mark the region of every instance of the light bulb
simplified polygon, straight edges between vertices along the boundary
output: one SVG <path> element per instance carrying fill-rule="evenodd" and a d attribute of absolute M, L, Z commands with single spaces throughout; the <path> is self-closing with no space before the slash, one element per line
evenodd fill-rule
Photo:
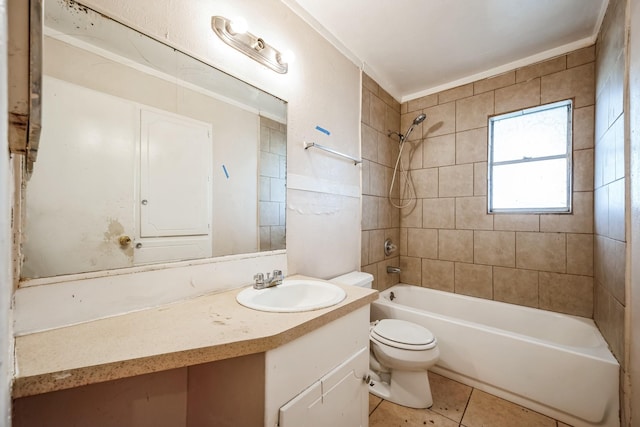
<path fill-rule="evenodd" d="M 234 19 L 229 21 L 229 29 L 232 33 L 237 34 L 246 33 L 248 30 L 248 26 L 247 22 L 244 18 L 240 17 L 235 17 Z"/>
<path fill-rule="evenodd" d="M 289 48 L 281 53 L 280 54 L 279 58 L 279 62 L 283 64 L 291 64 L 295 62 L 295 54 Z"/>

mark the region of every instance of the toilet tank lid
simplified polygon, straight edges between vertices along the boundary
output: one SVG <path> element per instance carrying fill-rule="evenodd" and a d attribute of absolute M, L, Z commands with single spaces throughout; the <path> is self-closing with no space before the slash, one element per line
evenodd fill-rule
<path fill-rule="evenodd" d="M 370 273 L 354 271 L 349 273 L 339 276 L 329 280 L 330 282 L 343 285 L 357 286 L 370 288 L 372 287 L 373 277 Z"/>

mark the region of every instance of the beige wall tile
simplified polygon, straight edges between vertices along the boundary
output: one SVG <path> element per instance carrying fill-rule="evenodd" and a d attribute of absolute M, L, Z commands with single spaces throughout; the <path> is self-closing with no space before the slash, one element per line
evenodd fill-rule
<path fill-rule="evenodd" d="M 487 214 L 487 206 L 486 197 L 460 197 L 456 199 L 456 228 L 459 229 L 484 230 L 493 230 L 493 219 L 494 215 Z"/>
<path fill-rule="evenodd" d="M 386 176 L 387 172 L 387 168 L 384 166 L 374 162 L 370 162 L 369 169 L 369 180 L 370 190 L 372 195 L 381 196 L 385 196 L 386 194 L 385 188 L 387 188 L 386 184 L 387 180 Z"/>
<path fill-rule="evenodd" d="M 573 191 L 592 191 L 594 187 L 594 149 L 577 150 L 573 152 Z"/>
<path fill-rule="evenodd" d="M 506 87 L 495 91 L 495 113 L 498 114 L 522 109 L 540 105 L 540 79 L 534 79 L 529 81 Z"/>
<path fill-rule="evenodd" d="M 465 164 L 463 165 L 449 166 L 439 168 L 439 197 L 445 197 L 468 196 L 473 196 L 473 164 Z"/>
<path fill-rule="evenodd" d="M 515 232 L 505 231 L 474 231 L 474 263 L 506 267 L 515 267 Z"/>
<path fill-rule="evenodd" d="M 565 99 L 574 98 L 574 107 L 577 108 L 594 104 L 595 100 L 595 67 L 593 62 L 542 77 L 541 88 L 541 102 L 544 104 Z"/>
<path fill-rule="evenodd" d="M 370 242 L 369 237 L 369 232 L 364 230 L 361 234 L 361 266 L 368 265 L 369 263 L 369 246 Z"/>
<path fill-rule="evenodd" d="M 400 256 L 406 256 L 408 252 L 407 249 L 407 237 L 408 233 L 407 232 L 408 228 L 401 227 L 399 230 L 399 242 L 397 242 Z"/>
<path fill-rule="evenodd" d="M 594 272 L 594 238 L 592 234 L 567 234 L 567 273 L 580 275 L 593 276 Z"/>
<path fill-rule="evenodd" d="M 493 277 L 494 299 L 498 301 L 538 308 L 538 271 L 509 268 L 493 267 Z"/>
<path fill-rule="evenodd" d="M 522 215 L 516 214 L 494 214 L 494 230 L 515 231 L 540 231 L 539 222 L 539 215 L 533 214 Z"/>
<path fill-rule="evenodd" d="M 478 162 L 487 162 L 487 127 L 483 127 L 466 131 L 455 133 L 455 163 L 460 164 Z"/>
<path fill-rule="evenodd" d="M 444 228 L 451 229 L 455 228 L 455 198 L 435 198 L 433 199 L 423 199 L 423 228 Z"/>
<path fill-rule="evenodd" d="M 408 141 L 406 142 L 402 151 L 402 159 L 405 169 L 414 170 L 423 168 L 422 157 L 423 159 L 423 139 L 418 141 Z M 398 144 L 397 138 L 392 137 L 393 143 Z M 396 158 L 393 165 L 395 167 Z"/>
<path fill-rule="evenodd" d="M 567 68 L 571 68 L 591 62 L 595 61 L 595 43 L 594 45 L 571 52 L 567 56 Z"/>
<path fill-rule="evenodd" d="M 438 104 L 438 98 L 437 94 L 429 94 L 431 95 L 424 96 L 420 98 L 408 101 L 407 103 L 402 105 L 407 105 L 407 113 L 411 113 L 423 110 L 423 109 L 434 106 Z"/>
<path fill-rule="evenodd" d="M 596 188 L 594 192 L 594 233 L 598 235 L 609 236 L 609 220 L 608 216 L 609 200 L 609 186 L 603 186 L 605 187 Z"/>
<path fill-rule="evenodd" d="M 487 126 L 488 119 L 494 112 L 494 92 L 485 93 L 456 101 L 456 111 L 455 116 L 456 122 L 456 126 L 455 130 L 459 132 L 466 130 L 483 127 Z"/>
<path fill-rule="evenodd" d="M 399 266 L 399 257 L 395 258 L 376 263 L 377 271 L 378 283 L 378 287 L 375 288 L 379 290 L 384 290 L 390 287 L 399 283 L 400 279 L 400 275 L 393 273 L 387 273 L 387 266 Z"/>
<path fill-rule="evenodd" d="M 625 241 L 625 178 L 613 182 L 608 185 L 608 218 L 609 222 L 608 229 L 609 231 L 607 236 L 620 241 Z"/>
<path fill-rule="evenodd" d="M 362 230 L 370 230 L 378 228 L 378 197 L 364 195 L 362 198 Z"/>
<path fill-rule="evenodd" d="M 362 157 L 365 159 L 377 162 L 377 156 L 378 132 L 370 126 L 364 124 L 361 126 L 362 132 Z"/>
<path fill-rule="evenodd" d="M 516 232 L 516 267 L 525 269 L 565 273 L 566 269 L 566 235 L 563 233 L 548 233 Z"/>
<path fill-rule="evenodd" d="M 397 212 L 397 208 L 393 207 L 387 198 L 380 197 L 379 200 L 378 207 L 379 211 L 378 216 L 378 228 L 391 228 L 397 225 L 397 221 L 398 217 Z"/>
<path fill-rule="evenodd" d="M 539 300 L 540 308 L 559 312 L 591 318 L 593 315 L 593 278 L 585 276 L 540 272 L 539 279 Z"/>
<path fill-rule="evenodd" d="M 378 131 L 377 156 L 377 162 L 387 167 L 392 168 L 394 167 L 398 155 L 399 149 L 397 141 L 387 136 L 387 134 Z"/>
<path fill-rule="evenodd" d="M 586 106 L 588 107 L 574 108 L 573 113 L 573 149 L 576 150 L 585 149 L 594 147 L 594 130 L 595 110 L 595 106 Z"/>
<path fill-rule="evenodd" d="M 594 295 L 595 295 L 594 306 L 594 319 L 614 354 L 618 360 L 624 360 L 624 333 L 625 329 L 624 322 L 624 306 L 617 301 L 606 289 L 600 286 L 596 285 Z"/>
<path fill-rule="evenodd" d="M 469 230 L 438 230 L 438 256 L 424 257 L 427 258 L 437 258 L 441 260 L 454 261 L 459 261 L 473 263 L 473 231 Z"/>
<path fill-rule="evenodd" d="M 446 134 L 454 133 L 456 129 L 456 102 L 445 103 L 433 107 L 427 108 L 424 111 L 427 117 L 423 123 L 423 137 L 433 137 Z M 411 121 L 415 118 L 416 117 L 412 117 Z"/>
<path fill-rule="evenodd" d="M 423 149 L 423 156 L 422 163 L 425 168 L 452 165 L 456 164 L 456 135 L 454 133 L 435 137 L 427 138 L 422 145 Z"/>
<path fill-rule="evenodd" d="M 378 94 L 379 88 L 380 90 L 379 86 L 375 81 L 375 80 L 365 73 L 362 73 L 362 82 L 363 86 L 377 96 Z"/>
<path fill-rule="evenodd" d="M 492 299 L 493 295 L 492 276 L 492 268 L 487 266 L 455 262 L 455 293 L 488 299 Z"/>
<path fill-rule="evenodd" d="M 417 198 L 433 198 L 438 197 L 438 188 L 439 184 L 438 173 L 438 168 L 425 169 L 411 170 L 411 177 L 413 181 L 416 195 Z"/>
<path fill-rule="evenodd" d="M 370 185 L 370 164 L 371 162 L 363 158 L 362 163 L 362 188 L 361 190 L 363 195 L 369 195 L 371 194 Z"/>
<path fill-rule="evenodd" d="M 365 88 L 362 90 L 361 111 L 362 115 L 361 120 L 362 124 L 370 125 L 370 102 L 372 95 L 370 90 Z"/>
<path fill-rule="evenodd" d="M 376 130 L 380 132 L 385 132 L 386 122 L 386 105 L 379 97 L 375 96 L 371 96 L 370 103 L 370 125 Z"/>
<path fill-rule="evenodd" d="M 400 257 L 400 261 L 399 266 L 401 270 L 400 278 L 400 282 L 402 283 L 421 286 L 422 280 L 422 275 L 421 258 L 409 257 Z"/>
<path fill-rule="evenodd" d="M 507 86 L 515 84 L 515 70 L 497 76 L 474 82 L 474 94 L 477 94 L 501 88 Z"/>
<path fill-rule="evenodd" d="M 422 228 L 422 221 L 423 217 L 422 212 L 422 203 L 417 203 L 410 208 L 401 209 L 400 214 L 400 223 L 402 227 L 413 228 Z"/>
<path fill-rule="evenodd" d="M 472 96 L 474 94 L 473 83 L 460 86 L 447 90 L 438 93 L 438 103 L 442 104 L 445 103 Z"/>
<path fill-rule="evenodd" d="M 454 262 L 428 259 L 422 259 L 422 286 L 426 287 L 450 292 L 454 292 Z"/>
<path fill-rule="evenodd" d="M 436 259 L 438 252 L 438 231 L 433 229 L 409 228 L 407 232 L 408 256 L 426 258 Z"/>
<path fill-rule="evenodd" d="M 583 233 L 593 233 L 593 192 L 573 192 L 573 214 L 545 214 L 540 216 L 540 230 L 544 232 L 560 232 Z"/>
<path fill-rule="evenodd" d="M 487 196 L 487 162 L 480 162 L 474 164 L 474 196 Z"/>
<path fill-rule="evenodd" d="M 369 263 L 376 263 L 384 260 L 385 256 L 384 251 L 385 230 L 371 230 L 369 236 Z"/>
<path fill-rule="evenodd" d="M 598 282 L 602 284 L 614 298 L 623 303 L 625 302 L 625 289 L 626 243 L 618 241 L 601 236 L 596 236 L 594 244 L 596 245 L 594 250 L 595 258 L 594 263 L 595 275 Z"/>
<path fill-rule="evenodd" d="M 566 67 L 566 56 L 563 55 L 558 57 L 545 61 L 521 68 L 516 70 L 516 82 L 518 83 L 531 80 L 538 77 L 564 70 Z"/>

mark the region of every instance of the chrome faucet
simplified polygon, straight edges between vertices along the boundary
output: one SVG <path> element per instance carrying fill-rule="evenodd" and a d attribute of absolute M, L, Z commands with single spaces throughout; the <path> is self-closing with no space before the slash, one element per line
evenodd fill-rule
<path fill-rule="evenodd" d="M 262 289 L 271 287 L 276 286 L 282 284 L 284 276 L 281 270 L 274 270 L 273 273 L 266 273 L 266 280 L 263 273 L 258 273 L 254 275 L 255 282 L 253 286 L 254 289 Z"/>

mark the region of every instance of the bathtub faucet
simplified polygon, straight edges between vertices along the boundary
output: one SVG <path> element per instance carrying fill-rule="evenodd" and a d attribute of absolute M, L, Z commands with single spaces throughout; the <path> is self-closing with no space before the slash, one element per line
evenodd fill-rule
<path fill-rule="evenodd" d="M 271 287 L 276 286 L 282 284 L 284 277 L 281 270 L 274 270 L 271 277 L 271 273 L 266 273 L 267 275 L 266 280 L 263 273 L 258 273 L 254 275 L 255 284 L 252 286 L 256 289 L 262 289 Z"/>
<path fill-rule="evenodd" d="M 401 273 L 401 269 L 398 267 L 387 266 L 387 273 L 390 274 L 399 274 Z"/>

